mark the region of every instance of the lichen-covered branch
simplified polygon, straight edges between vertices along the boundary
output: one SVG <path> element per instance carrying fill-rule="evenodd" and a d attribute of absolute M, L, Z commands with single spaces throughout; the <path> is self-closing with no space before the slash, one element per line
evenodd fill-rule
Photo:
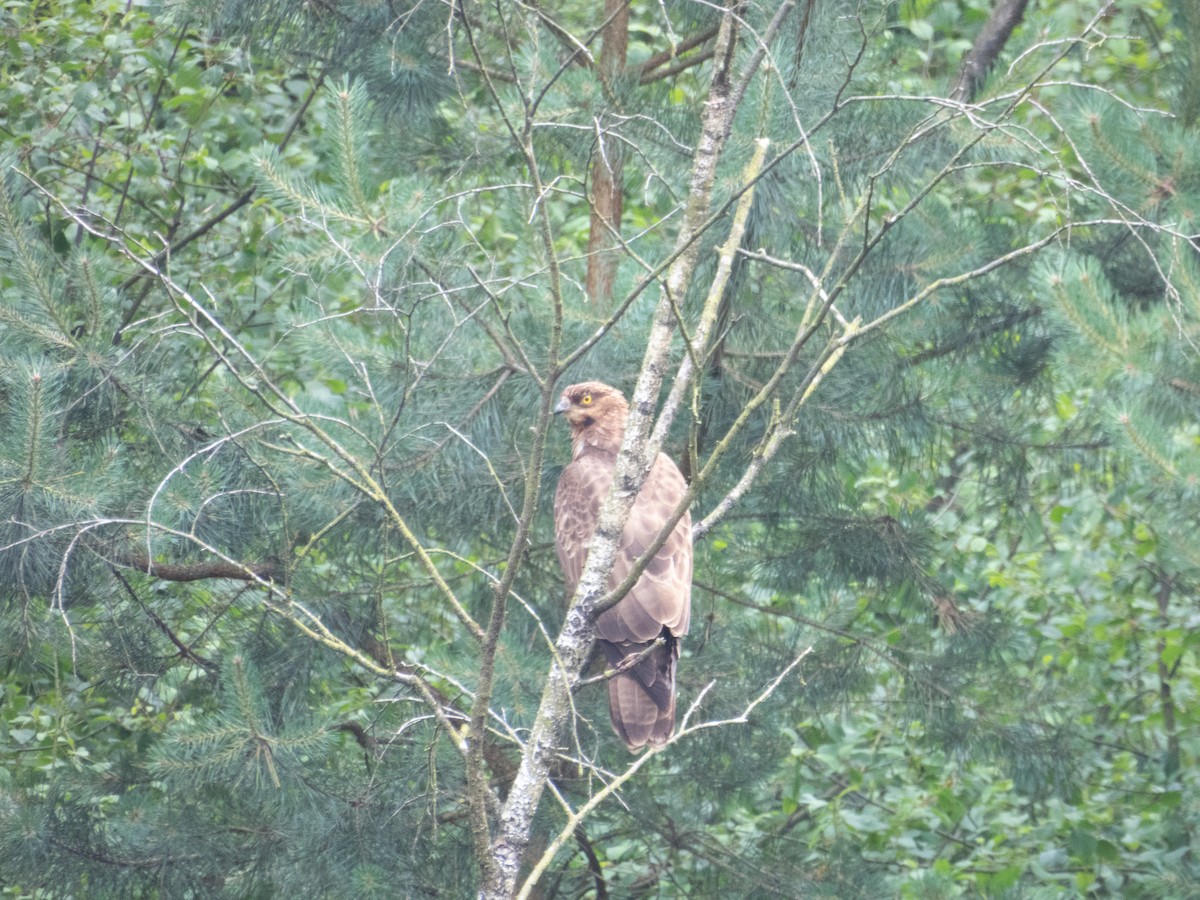
<path fill-rule="evenodd" d="M 715 42 L 714 70 L 704 114 L 701 137 L 694 158 L 688 199 L 675 247 L 684 248 L 669 267 L 648 339 L 641 371 L 633 396 L 626 435 L 618 458 L 614 485 L 602 511 L 588 561 L 556 645 L 557 655 L 550 665 L 538 712 L 514 782 L 503 806 L 479 896 L 492 900 L 512 897 L 535 813 L 570 713 L 570 688 L 586 663 L 592 642 L 593 603 L 605 592 L 605 582 L 614 562 L 617 538 L 657 450 L 648 437 L 676 326 L 673 298 L 683 298 L 694 270 L 698 251 L 694 238 L 709 212 L 717 165 L 732 125 L 731 80 L 739 23 L 733 9 L 727 9 Z"/>

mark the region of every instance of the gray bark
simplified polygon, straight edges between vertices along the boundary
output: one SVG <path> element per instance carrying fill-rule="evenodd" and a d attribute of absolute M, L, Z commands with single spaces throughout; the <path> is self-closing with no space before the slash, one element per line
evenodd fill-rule
<path fill-rule="evenodd" d="M 491 850 L 492 860 L 479 894 L 485 900 L 507 900 L 515 894 L 522 858 L 528 843 L 532 822 L 571 715 L 570 690 L 587 661 L 593 641 L 594 603 L 604 595 L 625 519 L 659 449 L 648 437 L 677 324 L 672 299 L 677 302 L 685 295 L 698 256 L 698 237 L 710 210 L 717 165 L 730 130 L 735 110 L 731 98 L 731 77 L 738 28 L 736 15 L 730 10 L 725 13 L 716 41 L 713 78 L 704 110 L 702 134 L 693 161 L 688 201 L 676 244 L 677 256 L 668 270 L 651 329 L 638 383 L 633 393 L 627 430 L 617 461 L 613 485 L 600 516 L 586 566 L 559 637 L 539 709 L 510 792 L 502 808 Z"/>

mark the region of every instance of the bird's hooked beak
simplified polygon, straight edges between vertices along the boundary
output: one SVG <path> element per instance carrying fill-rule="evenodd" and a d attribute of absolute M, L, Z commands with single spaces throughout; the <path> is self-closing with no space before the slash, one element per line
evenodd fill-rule
<path fill-rule="evenodd" d="M 564 395 L 553 409 L 553 414 L 561 414 L 566 412 L 570 407 L 570 402 Z"/>

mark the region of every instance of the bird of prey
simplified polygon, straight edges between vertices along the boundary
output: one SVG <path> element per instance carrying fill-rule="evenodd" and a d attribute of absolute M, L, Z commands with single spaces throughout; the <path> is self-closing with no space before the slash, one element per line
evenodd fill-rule
<path fill-rule="evenodd" d="M 596 640 L 610 667 L 618 671 L 608 682 L 610 714 L 613 728 L 631 752 L 667 741 L 673 731 L 675 714 L 675 674 L 680 639 L 689 628 L 692 569 L 691 513 L 685 513 L 628 593 L 596 618 Z M 613 478 L 617 454 L 625 431 L 629 406 L 620 391 L 594 380 L 567 387 L 554 411 L 564 415 L 572 430 L 572 462 L 565 467 L 559 479 L 555 500 L 556 545 L 569 596 L 573 594 L 581 574 L 603 502 Z M 607 587 L 611 589 L 623 581 L 685 495 L 688 486 L 674 462 L 660 452 L 634 502 L 622 534 Z"/>

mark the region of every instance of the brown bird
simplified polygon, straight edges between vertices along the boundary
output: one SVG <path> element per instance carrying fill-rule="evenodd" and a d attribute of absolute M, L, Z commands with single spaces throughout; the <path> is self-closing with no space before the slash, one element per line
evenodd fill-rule
<path fill-rule="evenodd" d="M 609 665 L 619 671 L 608 681 L 610 714 L 614 729 L 632 753 L 648 744 L 662 745 L 673 732 L 675 712 L 675 674 L 680 639 L 689 628 L 692 569 L 691 514 L 686 512 L 630 590 L 617 604 L 602 612 L 595 622 L 596 640 Z M 556 545 L 569 596 L 573 594 L 581 574 L 603 502 L 613 478 L 616 458 L 626 427 L 628 404 L 620 391 L 600 382 L 586 382 L 566 388 L 554 412 L 564 414 L 572 429 L 572 461 L 561 473 L 555 499 Z M 622 534 L 608 585 L 610 590 L 624 580 L 686 493 L 687 484 L 674 462 L 660 452 L 634 502 Z M 664 642 L 646 652 L 660 636 Z"/>

